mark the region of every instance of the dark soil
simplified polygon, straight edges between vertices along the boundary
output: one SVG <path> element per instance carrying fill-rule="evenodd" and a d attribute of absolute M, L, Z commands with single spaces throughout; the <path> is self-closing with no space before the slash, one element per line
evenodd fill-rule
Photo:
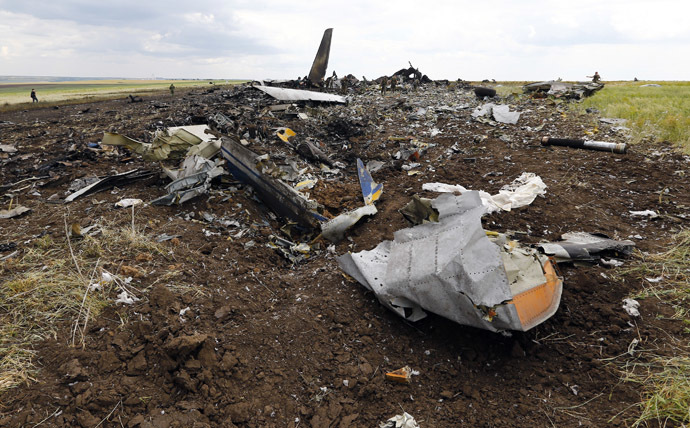
<path fill-rule="evenodd" d="M 294 265 L 267 244 L 271 234 L 294 240 L 309 238 L 279 232 L 284 223 L 254 197 L 248 188 L 227 177 L 207 194 L 178 207 L 143 206 L 136 209 L 135 222 L 148 225 L 146 233 L 179 235 L 179 246 L 168 242 L 171 258 L 113 261 L 138 267 L 147 274 L 137 280 L 141 288 L 152 286 L 145 298 L 132 306 L 112 305 L 91 322 L 84 349 L 69 347 L 69 326 L 54 340 L 39 344 L 36 362 L 41 371 L 36 381 L 4 393 L 0 398 L 0 426 L 139 427 L 372 427 L 406 410 L 424 427 L 576 427 L 627 426 L 640 396 L 638 385 L 620 382 L 615 361 L 623 361 L 632 339 L 663 352 L 667 336 L 683 337 L 681 323 L 662 316 L 669 309 L 654 299 L 641 301 L 642 318 L 631 318 L 622 308 L 622 299 L 641 289 L 641 280 L 629 277 L 613 280 L 614 271 L 602 266 L 560 266 L 565 280 L 561 306 L 555 316 L 526 333 L 497 334 L 455 324 L 435 315 L 410 325 L 380 305 L 373 294 L 342 273 L 334 257 L 345 252 L 370 249 L 408 224 L 398 211 L 415 195 L 436 196 L 422 191 L 422 183 L 439 181 L 494 193 L 524 172 L 535 172 L 547 183 L 547 193 L 526 207 L 484 217 L 485 229 L 519 232 L 525 244 L 556 240 L 567 231 L 602 232 L 616 239 L 632 239 L 642 253 L 664 250 L 674 235 L 688 225 L 689 190 L 688 159 L 665 147 L 632 147 L 626 155 L 539 145 L 542 136 L 581 138 L 597 124 L 597 140 L 625 142 L 625 135 L 597 122 L 597 116 L 571 113 L 567 103 L 525 98 L 501 100 L 523 113 L 517 125 L 482 123 L 469 117 L 478 102 L 471 90 L 429 86 L 380 96 L 375 88 L 353 95 L 349 106 L 305 106 L 309 120 L 270 115 L 262 108 L 273 102 L 252 89 L 181 90 L 174 98 L 162 93 L 135 104 L 119 100 L 3 114 L 0 118 L 0 143 L 15 145 L 18 151 L 0 158 L 2 194 L 12 192 L 33 212 L 21 218 L 0 221 L 0 245 L 14 242 L 0 257 L 27 246 L 45 230 L 59 237 L 65 213 L 84 228 L 101 217 L 123 225 L 131 221 L 131 212 L 113 207 L 123 197 L 151 200 L 165 193 L 159 166 L 123 149 L 108 151 L 87 146 L 100 141 L 104 131 L 114 131 L 142 141 L 151 141 L 151 132 L 160 127 L 205 123 L 210 115 L 221 111 L 234 121 L 232 133 L 257 135 L 261 142 L 250 138 L 252 151 L 303 160 L 273 134 L 272 127 L 287 126 L 296 131 L 298 141 L 312 141 L 341 166 L 342 176 L 321 179 L 310 193 L 332 216 L 361 205 L 355 159 L 385 161 L 384 167 L 371 175 L 385 186 L 377 214 L 359 223 L 334 248 L 322 241 L 307 261 Z M 152 169 L 156 176 L 60 205 L 49 197 L 63 198 L 73 179 L 135 169 Z M 401 144 L 387 137 L 410 137 L 435 145 L 421 155 L 418 175 L 410 175 L 394 157 Z M 171 263 L 184 273 L 176 281 L 199 291 L 180 293 L 159 279 Z M 390 383 L 383 373 L 407 366 L 419 371 L 409 384 Z M 203 213 L 239 222 L 240 228 L 203 220 Z M 659 211 L 658 218 L 633 217 L 630 210 Z M 45 178 L 9 186 L 31 176 Z"/>

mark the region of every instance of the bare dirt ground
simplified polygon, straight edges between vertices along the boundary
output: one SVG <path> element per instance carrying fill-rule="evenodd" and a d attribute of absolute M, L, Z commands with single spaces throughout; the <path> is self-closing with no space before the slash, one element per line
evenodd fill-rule
<path fill-rule="evenodd" d="M 494 193 L 524 172 L 535 172 L 547 183 L 547 193 L 526 207 L 483 217 L 487 230 L 524 232 L 522 243 L 556 240 L 567 231 L 601 232 L 617 239 L 632 239 L 643 253 L 664 250 L 673 235 L 686 226 L 689 205 L 688 160 L 665 147 L 632 147 L 626 155 L 539 145 L 542 136 L 581 138 L 597 124 L 596 139 L 623 143 L 626 136 L 597 121 L 596 115 L 570 114 L 568 104 L 546 99 L 514 98 L 501 100 L 522 113 L 517 125 L 482 123 L 469 116 L 479 102 L 469 90 L 428 84 L 417 91 L 405 90 L 381 96 L 375 87 L 353 96 L 349 105 L 306 107 L 307 120 L 260 113 L 272 101 L 257 91 L 242 88 L 180 91 L 174 98 L 162 93 L 135 104 L 120 100 L 4 114 L 0 119 L 0 143 L 16 145 L 18 151 L 1 160 L 0 184 L 5 186 L 30 177 L 46 176 L 21 193 L 20 202 L 34 211 L 24 217 L 0 221 L 0 244 L 14 242 L 21 251 L 44 232 L 64 241 L 64 217 L 85 227 L 101 219 L 124 225 L 131 223 L 131 211 L 113 207 L 123 196 L 148 201 L 164 194 L 165 179 L 156 177 L 59 205 L 48 199 L 55 193 L 61 199 L 74 179 L 142 168 L 159 171 L 159 166 L 121 149 L 110 152 L 87 146 L 101 140 L 104 131 L 114 131 L 147 142 L 156 128 L 203 123 L 217 111 L 234 119 L 239 134 L 258 132 L 249 147 L 259 153 L 289 153 L 270 128 L 285 125 L 318 143 L 331 158 L 343 163 L 342 176 L 321 180 L 309 193 L 333 215 L 361 205 L 355 159 L 385 161 L 384 167 L 371 175 L 385 186 L 377 214 L 360 222 L 332 251 L 323 242 L 307 261 L 293 265 L 265 243 L 285 224 L 229 175 L 209 193 L 177 207 L 144 206 L 135 208 L 135 223 L 146 226 L 146 233 L 179 235 L 179 242 L 165 242 L 169 255 L 112 262 L 111 271 L 125 263 L 146 273 L 135 281 L 148 292 L 134 305 L 111 304 L 90 324 L 84 347 L 69 347 L 69 324 L 57 337 L 37 347 L 38 379 L 0 395 L 0 426 L 167 427 L 372 427 L 405 410 L 423 427 L 628 426 L 631 406 L 640 399 L 638 385 L 620 382 L 615 362 L 624 358 L 633 339 L 662 350 L 669 337 L 684 337 L 681 322 L 670 319 L 669 309 L 653 299 L 641 301 L 641 318 L 631 318 L 622 308 L 622 299 L 643 286 L 636 277 L 614 277 L 614 268 L 562 265 L 564 289 L 560 308 L 554 317 L 526 333 L 498 334 L 458 325 L 434 315 L 411 325 L 383 307 L 373 294 L 340 271 L 335 255 L 370 249 L 408 224 L 399 211 L 413 195 L 436 196 L 422 191 L 422 183 L 439 181 Z M 409 175 L 392 156 L 401 148 L 391 137 L 409 136 L 434 145 L 419 159 L 418 175 Z M 385 381 L 384 373 L 404 366 L 420 371 L 408 385 Z M 169 269 L 181 271 L 174 281 L 187 287 L 184 293 L 159 278 Z M 631 216 L 630 210 L 658 210 L 656 219 Z M 240 227 L 204 220 L 204 213 L 239 223 Z"/>

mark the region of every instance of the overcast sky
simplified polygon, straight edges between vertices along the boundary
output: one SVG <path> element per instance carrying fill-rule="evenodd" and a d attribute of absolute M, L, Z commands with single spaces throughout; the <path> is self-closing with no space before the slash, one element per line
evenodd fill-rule
<path fill-rule="evenodd" d="M 315 1 L 171 0 L 0 0 L 0 75 L 38 75 L 149 78 L 295 78 L 307 74 L 325 29 L 334 28 L 328 73 L 334 70 L 340 75 L 350 73 L 372 79 L 407 66 L 409 61 L 432 79 L 503 80 L 584 79 L 598 70 L 604 80 L 690 80 L 690 2 L 686 0 L 656 1 L 617 0 L 543 1 L 476 0 L 383 2 L 352 0 L 315 5 Z"/>

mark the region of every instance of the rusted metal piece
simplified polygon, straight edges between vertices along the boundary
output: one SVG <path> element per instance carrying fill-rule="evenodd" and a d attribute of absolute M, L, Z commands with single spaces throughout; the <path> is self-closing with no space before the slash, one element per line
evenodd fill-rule
<path fill-rule="evenodd" d="M 312 84 L 319 85 L 323 82 L 328 64 L 329 58 L 332 34 L 333 29 L 331 28 L 325 30 L 318 50 L 312 66 L 308 76 L 308 79 Z"/>

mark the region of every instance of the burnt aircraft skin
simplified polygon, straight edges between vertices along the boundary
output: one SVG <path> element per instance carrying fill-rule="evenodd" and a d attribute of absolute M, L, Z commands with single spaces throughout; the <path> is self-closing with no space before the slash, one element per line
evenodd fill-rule
<path fill-rule="evenodd" d="M 327 28 L 324 33 L 315 58 L 308 76 L 309 82 L 314 85 L 319 85 L 323 82 L 326 72 L 328 64 L 330 52 L 332 34 L 333 28 Z"/>

